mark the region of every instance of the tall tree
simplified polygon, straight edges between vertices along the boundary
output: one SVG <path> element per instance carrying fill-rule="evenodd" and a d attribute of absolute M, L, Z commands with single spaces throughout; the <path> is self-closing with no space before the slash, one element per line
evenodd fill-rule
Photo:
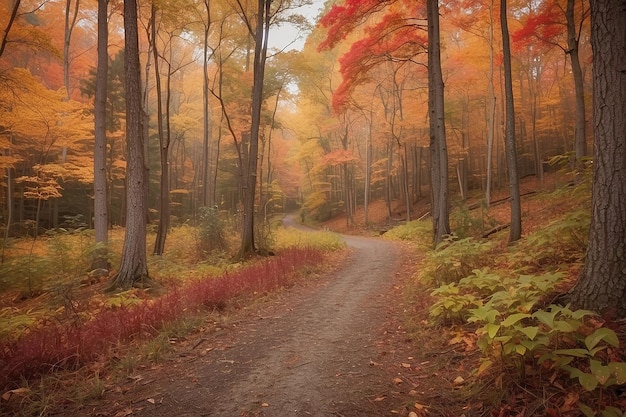
<path fill-rule="evenodd" d="M 592 218 L 585 264 L 579 280 L 571 291 L 572 303 L 578 307 L 609 313 L 622 318 L 626 317 L 626 203 L 626 115 L 626 24 L 626 9 L 623 0 L 591 0 L 591 43 L 593 51 L 593 102 L 594 148 L 592 203 Z"/>
<path fill-rule="evenodd" d="M 249 26 L 255 42 L 253 66 L 253 84 L 249 146 L 247 157 L 244 161 L 245 166 L 243 183 L 243 227 L 240 246 L 237 258 L 248 258 L 256 252 L 254 232 L 254 221 L 256 194 L 258 158 L 259 148 L 259 136 L 261 121 L 261 109 L 263 102 L 263 87 L 265 75 L 265 65 L 267 57 L 268 42 L 271 14 L 271 0 L 258 0 L 255 26 Z"/>
<path fill-rule="evenodd" d="M 435 245 L 441 242 L 445 236 L 450 233 L 448 191 L 448 161 L 444 114 L 444 86 L 441 65 L 440 50 L 439 6 L 437 0 L 427 0 L 428 38 L 428 65 L 429 87 L 429 111 L 431 166 L 431 210 L 433 226 L 433 241 Z"/>
<path fill-rule="evenodd" d="M 144 121 L 142 105 L 138 34 L 137 9 L 136 0 L 124 0 L 125 59 L 126 117 L 127 165 L 126 187 L 127 193 L 126 226 L 120 268 L 113 278 L 111 288 L 128 288 L 134 285 L 146 283 L 149 279 L 147 264 L 146 243 L 147 201 L 148 180 L 147 169 L 145 163 L 143 130 L 142 126 Z"/>
<path fill-rule="evenodd" d="M 108 269 L 107 253 L 108 235 L 108 210 L 107 187 L 107 140 L 106 136 L 107 126 L 107 101 L 108 67 L 108 0 L 98 0 L 98 17 L 97 26 L 98 30 L 97 47 L 97 63 L 94 105 L 94 153 L 93 157 L 94 163 L 94 218 L 95 240 L 98 247 L 92 265 L 92 269 L 101 268 Z"/>
<path fill-rule="evenodd" d="M 151 36 L 152 46 L 156 93 L 157 107 L 157 126 L 159 146 L 159 153 L 161 166 L 159 208 L 159 221 L 153 254 L 158 255 L 162 255 L 164 251 L 167 231 L 169 224 L 170 211 L 169 208 L 169 167 L 168 163 L 170 140 L 169 115 L 169 107 L 167 103 L 167 132 L 164 131 L 163 92 L 161 81 L 160 60 L 157 32 L 158 23 L 156 18 L 157 8 L 155 2 L 152 2 L 151 9 Z M 170 75 L 168 69 L 168 83 Z M 167 93 L 169 95 L 169 89 Z"/>
<path fill-rule="evenodd" d="M 501 0 L 500 9 L 500 19 L 502 34 L 505 87 L 506 116 L 505 131 L 505 149 L 509 175 L 510 204 L 511 222 L 509 239 L 510 243 L 521 239 L 521 207 L 519 187 L 519 177 L 517 169 L 516 140 L 515 142 L 515 118 L 511 63 L 511 52 L 508 25 L 507 12 L 507 4 L 506 0 Z"/>

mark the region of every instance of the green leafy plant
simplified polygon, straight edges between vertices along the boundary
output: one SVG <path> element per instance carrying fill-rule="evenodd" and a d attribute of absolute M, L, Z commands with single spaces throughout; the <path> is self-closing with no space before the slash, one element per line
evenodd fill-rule
<path fill-rule="evenodd" d="M 489 260 L 488 254 L 493 248 L 492 243 L 487 241 L 480 241 L 473 238 L 466 238 L 458 240 L 454 236 L 450 236 L 443 241 L 435 250 L 428 253 L 424 260 L 420 277 L 425 282 L 440 285 L 457 282 L 471 274 L 473 270 L 484 267 Z"/>

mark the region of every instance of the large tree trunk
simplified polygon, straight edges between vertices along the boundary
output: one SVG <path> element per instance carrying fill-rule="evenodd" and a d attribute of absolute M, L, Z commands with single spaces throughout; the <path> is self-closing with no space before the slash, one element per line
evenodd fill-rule
<path fill-rule="evenodd" d="M 440 37 L 438 0 L 427 0 L 428 34 L 428 63 L 429 85 L 429 113 L 430 135 L 431 169 L 431 209 L 433 225 L 433 242 L 435 246 L 441 242 L 446 235 L 450 234 L 448 191 L 448 161 L 444 113 L 444 87 L 440 57 Z"/>
<path fill-rule="evenodd" d="M 125 57 L 126 115 L 127 165 L 127 200 L 125 236 L 119 270 L 113 278 L 111 288 L 129 288 L 134 285 L 145 284 L 149 279 L 147 266 L 146 243 L 147 202 L 148 177 L 143 144 L 143 113 L 141 103 L 141 89 L 136 0 L 124 0 Z"/>
<path fill-rule="evenodd" d="M 594 148 L 594 175 L 592 195 L 592 217 L 588 246 L 584 268 L 578 281 L 571 293 L 572 302 L 577 307 L 616 315 L 621 318 L 626 317 L 626 203 L 626 115 L 626 24 L 626 9 L 622 0 L 591 0 L 591 42 L 593 50 Z"/>
<path fill-rule="evenodd" d="M 92 263 L 92 269 L 102 268 L 108 270 L 107 248 L 108 236 L 107 157 L 106 116 L 108 65 L 108 0 L 98 0 L 98 14 L 97 67 L 94 104 L 94 134 L 95 138 L 94 151 L 94 218 L 95 240 L 97 246 Z"/>
<path fill-rule="evenodd" d="M 509 178 L 510 201 L 511 207 L 511 225 L 510 229 L 509 242 L 513 242 L 521 239 L 521 205 L 519 191 L 519 179 L 517 167 L 517 163 L 515 133 L 515 122 L 514 103 L 512 82 L 511 59 L 510 44 L 507 17 L 507 9 L 506 0 L 501 0 L 500 18 L 502 31 L 503 53 L 505 89 L 506 114 L 505 137 L 505 148 Z"/>

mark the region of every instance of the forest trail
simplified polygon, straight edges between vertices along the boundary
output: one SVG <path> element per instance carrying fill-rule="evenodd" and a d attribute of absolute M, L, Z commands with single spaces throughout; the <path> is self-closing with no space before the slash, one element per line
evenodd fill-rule
<path fill-rule="evenodd" d="M 221 417 L 250 416 L 376 416 L 390 413 L 401 401 L 394 376 L 394 367 L 406 360 L 405 353 L 400 353 L 393 338 L 403 338 L 398 321 L 397 293 L 392 296 L 405 253 L 398 243 L 368 238 L 345 236 L 349 251 L 344 264 L 314 284 L 289 289 L 281 299 L 269 303 L 254 314 L 225 329 L 200 339 L 201 347 L 185 352 L 172 362 L 165 362 L 158 369 L 146 370 L 131 382 L 105 397 L 107 411 L 92 408 L 91 415 L 132 416 L 204 416 Z M 393 410 L 402 416 L 406 412 Z"/>

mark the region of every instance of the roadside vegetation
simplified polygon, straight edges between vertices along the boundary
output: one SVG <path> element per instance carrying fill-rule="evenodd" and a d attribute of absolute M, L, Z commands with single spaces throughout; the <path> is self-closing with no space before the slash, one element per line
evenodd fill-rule
<path fill-rule="evenodd" d="M 221 224 L 214 216 L 196 226 L 184 225 L 172 229 L 167 255 L 148 257 L 155 286 L 115 292 L 106 291 L 110 277 L 87 272 L 92 251 L 92 230 L 61 230 L 33 239 L 16 239 L 6 248 L 4 261 L 0 268 L 0 295 L 3 307 L 0 311 L 0 384 L 4 389 L 2 393 L 2 415 L 46 415 L 58 401 L 86 402 L 102 394 L 105 381 L 114 371 L 131 372 L 135 367 L 159 361 L 179 339 L 203 327 L 217 326 L 240 307 L 295 283 L 312 279 L 327 266 L 331 252 L 343 249 L 346 244 L 332 232 L 314 232 L 304 238 L 301 231 L 279 228 L 265 237 L 270 238 L 276 255 L 243 263 L 232 263 L 231 238 L 235 236 L 229 224 Z M 121 245 L 123 231 L 113 230 L 110 245 Z M 114 268 L 119 259 L 109 259 Z M 218 235 L 224 240 L 216 245 Z"/>

